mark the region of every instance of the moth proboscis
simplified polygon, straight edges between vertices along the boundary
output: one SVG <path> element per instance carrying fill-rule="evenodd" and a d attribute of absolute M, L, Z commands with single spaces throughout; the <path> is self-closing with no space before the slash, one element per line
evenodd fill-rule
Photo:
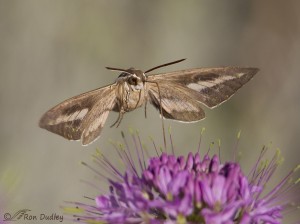
<path fill-rule="evenodd" d="M 257 68 L 243 67 L 196 68 L 150 75 L 145 75 L 156 69 L 183 61 L 184 59 L 176 61 L 157 66 L 144 72 L 135 68 L 123 69 L 106 67 L 111 70 L 120 71 L 121 73 L 113 84 L 84 93 L 66 100 L 51 109 L 44 114 L 40 120 L 39 126 L 63 137 L 69 140 L 81 140 L 83 145 L 89 144 L 99 137 L 104 125 L 110 111 L 114 111 L 119 113 L 118 119 L 113 125 L 119 126 L 124 114 L 145 105 L 145 117 L 147 101 L 158 109 L 163 118 L 186 122 L 193 122 L 202 120 L 205 116 L 204 110 L 200 107 L 204 105 L 209 108 L 214 108 L 230 98 L 237 90 L 250 80 L 258 72 Z"/>

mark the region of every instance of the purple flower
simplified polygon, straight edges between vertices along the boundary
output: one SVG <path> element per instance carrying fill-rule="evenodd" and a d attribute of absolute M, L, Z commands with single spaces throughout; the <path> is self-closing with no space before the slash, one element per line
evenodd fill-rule
<path fill-rule="evenodd" d="M 124 173 L 119 170 L 102 154 L 95 155 L 95 161 L 110 175 L 107 179 L 109 183 L 109 193 L 99 195 L 95 198 L 95 202 L 91 205 L 75 202 L 76 208 L 73 212 L 78 212 L 74 216 L 76 221 L 80 223 L 180 223 L 201 223 L 222 224 L 239 223 L 243 224 L 250 223 L 267 223 L 274 224 L 281 223 L 284 212 L 291 207 L 291 201 L 288 195 L 297 185 L 298 181 L 292 181 L 292 176 L 299 167 L 293 170 L 269 192 L 263 192 L 267 183 L 278 166 L 281 158 L 276 154 L 269 163 L 264 163 L 262 160 L 267 148 L 262 150 L 257 162 L 249 174 L 246 176 L 237 162 L 220 163 L 219 158 L 215 155 L 211 157 L 207 154 L 201 158 L 199 153 L 189 153 L 187 158 L 171 154 L 163 153 L 149 159 L 147 165 L 144 153 L 139 137 L 133 136 L 137 158 L 136 163 L 125 139 L 126 150 L 116 148 L 119 156 L 127 167 Z M 107 174 L 103 174 L 84 163 L 96 172 L 100 178 L 106 178 Z M 299 197 L 293 202 L 299 204 Z"/>

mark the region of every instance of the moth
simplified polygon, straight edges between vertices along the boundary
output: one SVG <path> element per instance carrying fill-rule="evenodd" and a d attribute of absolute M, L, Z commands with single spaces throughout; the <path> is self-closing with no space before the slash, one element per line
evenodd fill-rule
<path fill-rule="evenodd" d="M 144 72 L 135 68 L 123 69 L 107 67 L 107 69 L 121 72 L 114 83 L 82 94 L 68 99 L 49 110 L 42 116 L 39 122 L 40 127 L 59 135 L 69 140 L 81 140 L 83 145 L 89 144 L 99 137 L 110 111 L 114 111 L 119 113 L 118 119 L 112 126 L 120 124 L 124 114 L 145 105 L 145 117 L 146 115 L 146 107 L 148 102 L 154 106 L 160 113 L 163 118 L 186 122 L 194 122 L 202 120 L 205 116 L 202 104 L 209 108 L 214 108 L 230 98 L 233 94 L 253 77 L 258 72 L 257 68 L 226 67 L 212 68 L 197 68 L 150 75 L 147 74 L 156 69 L 183 61 L 184 59 L 160 65 L 150 69 Z"/>

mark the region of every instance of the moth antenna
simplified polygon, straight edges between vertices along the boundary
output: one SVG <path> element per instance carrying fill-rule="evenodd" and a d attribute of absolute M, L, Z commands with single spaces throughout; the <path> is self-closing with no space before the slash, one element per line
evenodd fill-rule
<path fill-rule="evenodd" d="M 165 130 L 163 117 L 162 104 L 162 100 L 161 95 L 160 88 L 158 83 L 154 81 L 145 81 L 148 82 L 155 83 L 158 89 L 159 98 L 160 102 L 160 111 L 162 122 L 163 136 L 164 140 L 164 144 L 165 150 L 167 150 L 166 143 Z"/>
<path fill-rule="evenodd" d="M 168 66 L 174 64 L 181 62 L 187 59 L 185 58 L 186 59 L 182 59 L 167 63 L 157 66 L 146 71 L 143 73 L 147 73 L 159 68 Z"/>
<path fill-rule="evenodd" d="M 107 69 L 112 71 L 116 71 L 123 72 L 127 74 L 132 75 L 129 71 L 128 73 L 128 70 L 124 69 L 109 67 L 104 67 Z"/>
<path fill-rule="evenodd" d="M 127 72 L 127 73 L 129 72 L 125 69 L 118 68 L 110 67 L 104 67 L 107 69 L 112 71 L 116 71 Z"/>

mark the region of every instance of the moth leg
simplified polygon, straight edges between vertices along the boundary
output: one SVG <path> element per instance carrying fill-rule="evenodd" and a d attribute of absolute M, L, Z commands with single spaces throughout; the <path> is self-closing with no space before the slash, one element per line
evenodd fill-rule
<path fill-rule="evenodd" d="M 125 112 L 123 106 L 125 101 L 125 103 L 127 103 L 126 100 L 127 102 L 127 97 L 126 95 L 124 100 L 124 87 L 125 86 L 122 85 L 118 86 L 118 91 L 122 97 L 121 98 L 120 107 L 118 117 L 116 121 L 110 126 L 111 128 L 115 126 L 116 124 L 117 126 L 118 127 L 123 117 L 123 115 Z"/>
<path fill-rule="evenodd" d="M 139 103 L 141 98 L 141 94 L 142 90 L 139 90 L 139 97 L 134 109 L 136 109 Z"/>
<path fill-rule="evenodd" d="M 148 100 L 146 98 L 145 103 L 144 112 L 145 110 L 144 114 L 145 112 L 145 118 L 147 118 L 147 106 Z"/>
<path fill-rule="evenodd" d="M 117 119 L 110 127 L 111 129 L 113 127 L 118 123 L 121 116 L 120 114 L 122 113 L 120 111 Z"/>
<path fill-rule="evenodd" d="M 123 115 L 125 112 L 122 107 L 121 109 L 118 116 L 117 120 L 110 126 L 111 128 L 115 126 L 116 125 L 118 126 L 116 126 L 117 128 L 120 124 L 123 118 Z"/>
<path fill-rule="evenodd" d="M 148 97 L 148 93 L 147 95 L 148 91 L 148 89 L 146 92 L 145 88 L 143 88 L 144 92 L 144 96 L 145 106 L 144 108 L 145 112 L 144 110 L 145 116 L 146 119 L 147 117 L 147 109 Z"/>
<path fill-rule="evenodd" d="M 123 118 L 123 116 L 125 112 L 121 112 L 123 113 L 120 113 L 120 117 L 118 122 L 116 126 L 116 128 L 118 128 Z"/>
<path fill-rule="evenodd" d="M 165 134 L 164 119 L 163 115 L 162 102 L 161 92 L 160 90 L 159 83 L 155 81 L 147 81 L 153 83 L 154 83 L 157 87 L 159 99 L 159 103 L 160 107 L 159 106 L 161 118 L 162 124 L 163 135 L 164 141 L 164 146 L 166 150 L 166 139 Z"/>

